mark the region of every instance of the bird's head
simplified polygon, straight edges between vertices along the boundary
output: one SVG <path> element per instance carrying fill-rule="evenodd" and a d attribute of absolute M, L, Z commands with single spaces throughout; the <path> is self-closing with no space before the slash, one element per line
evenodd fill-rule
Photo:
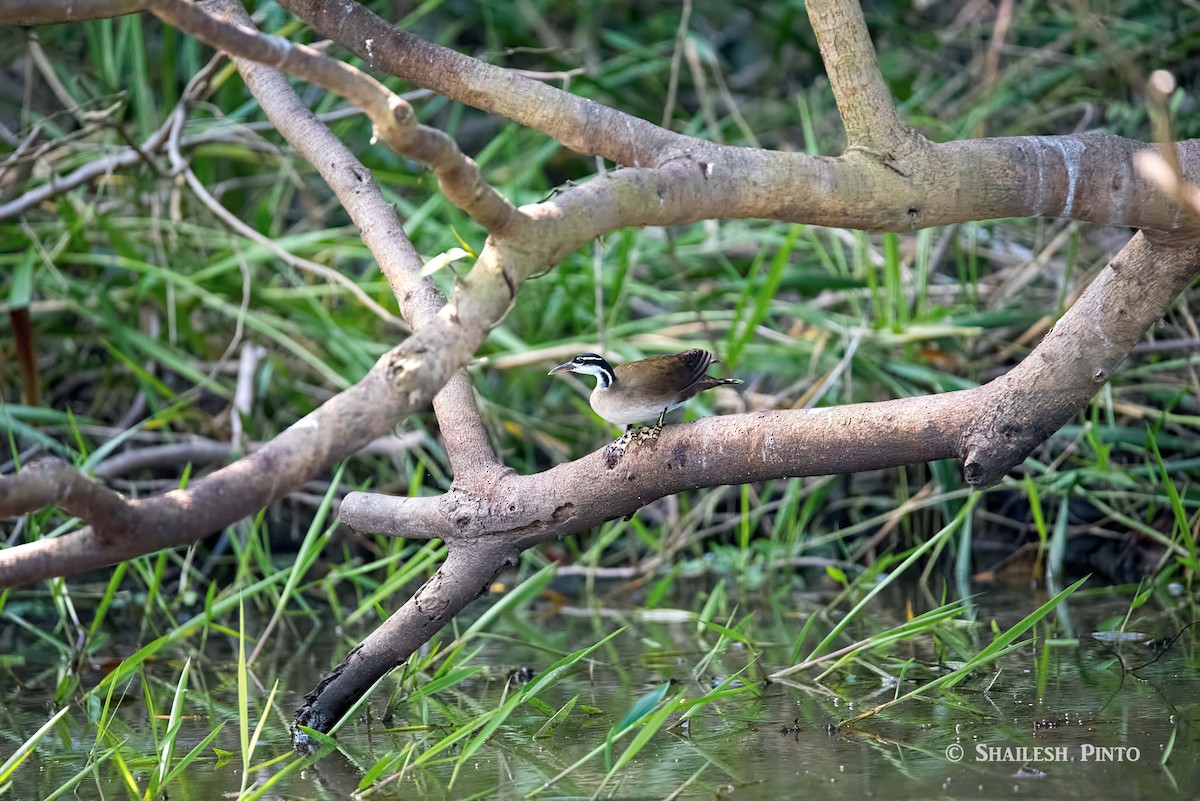
<path fill-rule="evenodd" d="M 603 357 L 594 353 L 583 353 L 576 356 L 569 361 L 556 367 L 549 371 L 549 375 L 566 372 L 572 372 L 593 375 L 599 379 L 601 387 L 608 387 L 614 379 L 613 369 Z"/>

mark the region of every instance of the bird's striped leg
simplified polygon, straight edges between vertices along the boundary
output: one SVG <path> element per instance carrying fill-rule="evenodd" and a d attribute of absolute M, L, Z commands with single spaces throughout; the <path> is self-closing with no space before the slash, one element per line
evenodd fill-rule
<path fill-rule="evenodd" d="M 607 466 L 611 469 L 626 451 L 629 443 L 634 437 L 634 425 L 628 425 L 624 434 L 606 447 L 605 452 Z"/>
<path fill-rule="evenodd" d="M 664 408 L 659 417 L 656 423 L 653 427 L 644 427 L 639 429 L 636 433 L 636 438 L 639 443 L 650 441 L 656 441 L 660 436 L 664 423 L 665 415 L 668 409 Z"/>

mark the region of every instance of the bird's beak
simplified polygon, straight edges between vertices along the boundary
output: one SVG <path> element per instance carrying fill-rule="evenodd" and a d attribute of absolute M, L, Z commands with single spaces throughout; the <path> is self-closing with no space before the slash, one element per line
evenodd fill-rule
<path fill-rule="evenodd" d="M 575 372 L 575 365 L 571 362 L 569 362 L 558 366 L 549 371 L 547 375 L 551 375 L 563 372 Z"/>

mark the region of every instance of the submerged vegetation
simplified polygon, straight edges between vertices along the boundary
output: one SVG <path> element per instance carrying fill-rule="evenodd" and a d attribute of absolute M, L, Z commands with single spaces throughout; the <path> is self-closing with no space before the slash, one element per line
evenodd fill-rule
<path fill-rule="evenodd" d="M 311 754 L 293 752 L 289 725 L 300 696 L 442 561 L 445 546 L 353 533 L 336 520 L 338 500 L 355 488 L 417 496 L 447 489 L 452 474 L 432 414 L 420 415 L 301 492 L 191 548 L 148 555 L 91 575 L 0 592 L 0 793 L 15 798 L 407 797 L 778 797 L 809 781 L 813 796 L 939 794 L 947 779 L 1001 793 L 1017 781 L 1057 781 L 1114 793 L 1111 776 L 1084 768 L 974 761 L 974 744 L 1139 747 L 1121 780 L 1142 789 L 1196 787 L 1196 593 L 1200 406 L 1194 290 L 1182 298 L 1084 412 L 993 490 L 972 493 L 955 462 L 709 490 L 659 500 L 633 517 L 525 554 L 485 600 L 386 678 L 331 737 L 310 731 Z M 177 141 L 209 199 L 145 166 L 121 170 L 0 224 L 0 293 L 10 334 L 0 344 L 4 473 L 50 452 L 137 498 L 168 490 L 274 436 L 362 375 L 404 332 L 390 291 L 339 205 L 263 119 L 233 68 L 221 65 L 215 92 L 192 112 Z M 489 433 L 508 464 L 529 473 L 602 447 L 613 435 L 588 408 L 583 384 L 546 378 L 545 369 L 581 351 L 607 348 L 627 359 L 705 346 L 747 385 L 692 400 L 684 418 L 730 411 L 828 406 L 973 387 L 1005 371 L 1026 354 L 1129 233 L 1057 220 L 1005 220 L 897 235 L 736 220 L 616 232 L 531 283 L 470 368 Z M 502 4 L 428 2 L 398 22 L 425 37 L 502 65 L 539 71 L 574 92 L 711 140 L 828 154 L 841 150 L 841 128 L 801 4 L 768 4 L 757 12 L 715 3 L 690 4 L 685 35 L 676 5 L 594 4 L 566 13 L 545 2 Z M 968 9 L 866 3 L 883 69 L 905 117 L 933 138 L 1050 133 L 1093 128 L 1149 140 L 1154 121 L 1140 88 L 1151 68 L 1200 75 L 1200 19 L 1189 6 L 1116 0 L 1100 4 L 1015 4 L 1007 41 L 989 68 L 995 17 Z M 37 29 L 0 28 L 8 74 L 30 74 L 31 93 L 0 89 L 0 119 L 18 143 L 39 127 L 61 172 L 154 133 L 210 53 L 147 16 Z M 371 142 L 369 124 L 313 89 L 306 98 L 376 175 L 421 254 L 444 290 L 483 243 L 482 231 L 438 192 L 430 175 Z M 514 203 L 534 202 L 602 167 L 528 130 L 417 92 L 420 118 L 450 133 Z M 79 522 L 48 510 L 3 523 L 5 544 L 61 534 Z M 1177 139 L 1200 135 L 1193 84 L 1167 98 Z M 313 37 L 273 4 L 260 7 L 259 27 L 307 42 Z M 273 245 L 227 227 L 212 206 L 220 204 Z M 18 348 L 30 336 L 36 372 L 22 375 Z M 906 777 L 911 790 L 878 789 L 881 771 Z M 352 279 L 327 281 L 314 262 Z"/>

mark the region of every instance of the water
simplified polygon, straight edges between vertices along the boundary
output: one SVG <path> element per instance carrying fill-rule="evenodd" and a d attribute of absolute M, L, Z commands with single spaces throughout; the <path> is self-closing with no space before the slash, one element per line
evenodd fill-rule
<path fill-rule="evenodd" d="M 1121 657 L 1131 666 L 1159 659 L 1134 673 L 1122 672 L 1110 645 L 1087 636 L 1105 619 L 1125 614 L 1129 599 L 1114 592 L 1069 600 L 1037 644 L 1014 653 L 950 691 L 911 700 L 851 726 L 836 725 L 937 676 L 937 652 L 971 636 L 968 628 L 949 628 L 939 642 L 920 637 L 816 682 L 812 671 L 703 708 L 683 726 L 659 733 L 605 788 L 602 797 L 779 799 L 1076 798 L 1135 800 L 1200 790 L 1197 730 L 1200 697 L 1195 628 L 1162 653 L 1139 642 L 1121 642 Z M 604 754 L 568 770 L 597 747 L 636 700 L 666 681 L 695 698 L 740 669 L 748 682 L 788 664 L 789 644 L 803 625 L 802 597 L 791 608 L 759 609 L 745 629 L 762 653 L 732 642 L 707 660 L 720 636 L 683 617 L 650 620 L 629 609 L 579 617 L 548 606 L 504 618 L 480 644 L 482 672 L 444 692 L 413 702 L 396 693 L 391 720 L 383 721 L 395 680 L 378 688 L 368 711 L 338 734 L 339 750 L 312 765 L 301 764 L 291 753 L 288 725 L 300 698 L 358 637 L 301 619 L 279 633 L 253 671 L 252 699 L 258 711 L 276 680 L 279 688 L 253 762 L 282 759 L 253 773 L 258 783 L 283 773 L 261 797 L 284 799 L 350 798 L 374 762 L 416 744 L 415 755 L 500 702 L 514 668 L 544 669 L 562 653 L 596 641 L 623 623 L 628 629 L 596 652 L 590 668 L 577 670 L 539 696 L 554 710 L 578 695 L 574 712 L 547 738 L 532 737 L 547 718 L 523 705 L 452 778 L 459 749 L 452 749 L 368 798 L 523 798 L 591 798 L 606 778 Z M 184 659 L 191 655 L 188 696 L 176 756 L 187 753 L 221 721 L 228 723 L 212 745 L 233 755 L 222 758 L 212 747 L 168 790 L 171 800 L 235 797 L 243 781 L 237 720 L 236 656 L 230 637 L 211 630 L 203 643 L 195 637 L 119 689 L 119 709 L 107 736 L 96 745 L 99 697 L 88 711 L 76 705 L 13 776 L 9 798 L 43 799 L 115 745 L 139 789 L 146 786 Z M 56 657 L 30 646 L 5 680 L 0 711 L 0 763 L 58 707 L 49 696 L 64 666 Z M 92 771 L 71 793 L 78 798 L 129 798 L 128 784 L 114 754 Z M 1009 625 L 1042 601 L 991 590 L 978 620 Z M 1147 609 L 1134 622 L 1151 637 L 1173 635 L 1190 620 Z M 882 603 L 873 624 L 894 623 L 902 599 Z M 114 664 L 98 664 L 83 673 L 84 686 L 92 686 Z M 631 740 L 614 743 L 610 759 L 618 759 Z"/>

